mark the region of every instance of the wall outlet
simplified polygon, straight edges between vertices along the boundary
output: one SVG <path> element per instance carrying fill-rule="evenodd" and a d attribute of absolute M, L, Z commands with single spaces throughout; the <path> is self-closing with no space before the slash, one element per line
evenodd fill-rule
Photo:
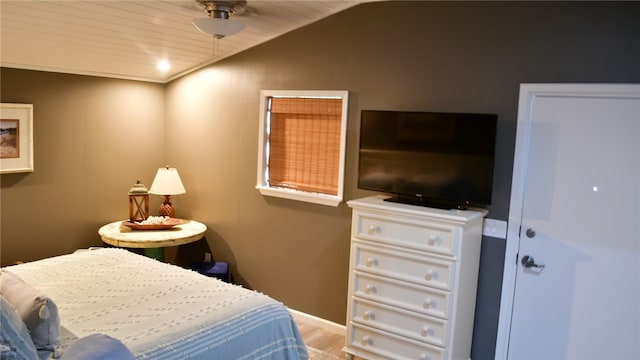
<path fill-rule="evenodd" d="M 212 257 L 211 253 L 207 252 L 205 252 L 204 255 L 204 262 L 210 262 L 212 261 Z"/>
<path fill-rule="evenodd" d="M 487 218 L 485 218 L 484 221 L 483 231 L 483 235 L 496 238 L 506 239 L 507 233 L 507 221 L 498 220 Z"/>

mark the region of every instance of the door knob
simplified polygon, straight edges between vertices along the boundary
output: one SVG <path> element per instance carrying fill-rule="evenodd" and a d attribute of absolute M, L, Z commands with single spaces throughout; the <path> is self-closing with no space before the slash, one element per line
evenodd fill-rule
<path fill-rule="evenodd" d="M 534 238 L 536 235 L 536 233 L 534 229 L 530 228 L 528 228 L 525 233 L 528 238 Z"/>
<path fill-rule="evenodd" d="M 534 258 L 528 255 L 527 255 L 523 257 L 521 261 L 522 265 L 526 268 L 536 267 L 541 269 L 545 267 L 545 265 L 543 264 L 536 264 Z"/>

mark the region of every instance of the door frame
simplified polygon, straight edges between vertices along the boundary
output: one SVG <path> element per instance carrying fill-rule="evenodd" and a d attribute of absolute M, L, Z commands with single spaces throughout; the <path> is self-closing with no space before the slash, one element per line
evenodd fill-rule
<path fill-rule="evenodd" d="M 529 141 L 531 126 L 531 115 L 536 98 L 545 97 L 571 97 L 575 96 L 588 97 L 625 97 L 640 98 L 640 89 L 637 84 L 520 84 L 517 120 L 516 139 L 514 155 L 512 181 L 505 251 L 502 288 L 499 313 L 495 355 L 495 359 L 507 359 L 515 292 L 516 278 L 518 267 L 517 258 L 520 242 L 520 229 L 522 222 L 522 214 L 524 203 L 525 180 L 527 171 L 527 161 L 529 153 Z"/>

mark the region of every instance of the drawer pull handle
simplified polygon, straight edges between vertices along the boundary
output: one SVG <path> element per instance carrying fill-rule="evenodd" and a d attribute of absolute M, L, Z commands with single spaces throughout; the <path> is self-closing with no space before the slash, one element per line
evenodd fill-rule
<path fill-rule="evenodd" d="M 421 331 L 421 336 L 424 337 L 432 336 L 433 334 L 433 330 L 427 326 L 424 326 Z"/>
<path fill-rule="evenodd" d="M 367 267 L 376 266 L 378 265 L 378 260 L 376 258 L 372 258 L 372 257 L 367 259 L 366 264 Z"/>
<path fill-rule="evenodd" d="M 367 294 L 374 293 L 376 289 L 375 286 L 371 285 L 372 284 L 367 284 L 365 287 L 365 293 Z"/>
<path fill-rule="evenodd" d="M 430 298 L 426 298 L 423 307 L 426 309 L 431 309 L 429 308 L 435 307 L 435 302 Z"/>
<path fill-rule="evenodd" d="M 369 320 L 373 320 L 374 318 L 374 313 L 371 311 L 365 311 L 363 315 L 363 319 L 367 321 Z"/>
<path fill-rule="evenodd" d="M 440 243 L 441 241 L 440 237 L 439 236 L 431 235 L 427 241 L 428 245 L 433 246 Z"/>
<path fill-rule="evenodd" d="M 429 270 L 426 272 L 425 279 L 425 280 L 429 281 L 433 279 L 435 277 L 437 277 L 435 272 L 433 270 Z"/>
<path fill-rule="evenodd" d="M 424 353 L 420 355 L 419 359 L 422 360 L 431 360 L 431 356 L 430 358 L 426 353 L 425 355 Z"/>
<path fill-rule="evenodd" d="M 379 234 L 381 232 L 381 228 L 379 226 L 371 225 L 368 230 L 368 234 L 370 235 Z"/>
<path fill-rule="evenodd" d="M 364 336 L 361 341 L 361 343 L 363 346 L 372 345 L 373 343 L 373 339 L 369 336 Z"/>

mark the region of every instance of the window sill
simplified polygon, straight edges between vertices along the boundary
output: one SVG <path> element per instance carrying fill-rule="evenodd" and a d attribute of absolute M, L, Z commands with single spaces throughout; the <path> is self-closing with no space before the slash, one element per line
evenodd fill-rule
<path fill-rule="evenodd" d="M 323 205 L 333 206 L 336 207 L 342 202 L 342 197 L 323 194 L 315 193 L 311 193 L 300 191 L 281 188 L 277 188 L 262 186 L 255 186 L 263 196 L 270 196 L 294 200 L 301 201 Z"/>

